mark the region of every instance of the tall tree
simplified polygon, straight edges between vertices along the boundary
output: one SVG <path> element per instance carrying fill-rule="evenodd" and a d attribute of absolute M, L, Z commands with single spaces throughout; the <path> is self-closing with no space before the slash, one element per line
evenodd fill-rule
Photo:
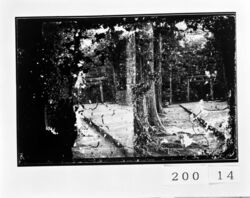
<path fill-rule="evenodd" d="M 155 83 L 156 84 L 155 88 L 156 92 L 156 104 L 158 113 L 163 113 L 162 100 L 162 36 L 161 32 L 155 31 L 156 34 L 155 37 L 155 72 L 157 75 L 157 79 Z"/>
<path fill-rule="evenodd" d="M 138 152 L 143 155 L 147 155 L 148 144 L 151 140 L 151 134 L 154 133 L 155 134 L 163 132 L 161 131 L 166 131 L 160 119 L 157 111 L 156 102 L 155 85 L 156 77 L 154 65 L 154 32 L 152 23 L 148 22 L 143 24 L 141 31 L 138 32 L 137 37 L 136 43 L 137 48 L 136 53 L 137 57 L 136 68 L 137 75 L 136 76 L 136 85 L 134 88 L 134 128 L 136 136 L 135 147 Z"/>

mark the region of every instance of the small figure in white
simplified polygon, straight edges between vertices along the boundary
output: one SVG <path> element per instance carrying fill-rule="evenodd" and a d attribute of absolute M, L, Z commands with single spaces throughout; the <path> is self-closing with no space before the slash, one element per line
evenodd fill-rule
<path fill-rule="evenodd" d="M 208 112 L 205 108 L 204 100 L 202 99 L 201 99 L 198 104 L 200 106 L 198 107 L 200 111 L 199 112 L 197 115 L 198 116 L 199 115 L 204 117 L 208 115 Z"/>

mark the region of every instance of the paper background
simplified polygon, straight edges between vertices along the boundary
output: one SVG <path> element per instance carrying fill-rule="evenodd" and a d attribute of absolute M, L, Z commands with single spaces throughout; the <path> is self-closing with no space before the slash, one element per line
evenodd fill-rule
<path fill-rule="evenodd" d="M 250 51 L 249 47 L 250 41 L 250 22 L 249 5 L 247 1 L 239 0 L 235 1 L 231 0 L 188 0 L 184 1 L 176 0 L 171 1 L 163 0 L 144 1 L 140 0 L 128 0 L 124 1 L 112 0 L 99 1 L 91 0 L 0 0 L 0 87 L 0 197 L 6 198 L 13 197 L 24 198 L 49 197 L 58 197 L 62 198 L 67 197 L 140 197 L 207 196 L 250 196 L 250 131 L 249 127 L 250 115 L 250 69 L 249 61 Z M 68 16 L 130 14 L 163 13 L 203 12 L 223 12 L 237 11 L 237 70 L 238 92 L 238 109 L 239 167 L 241 176 L 239 184 L 188 185 L 162 186 L 163 181 L 162 172 L 166 168 L 161 165 L 128 165 L 82 166 L 26 167 L 18 168 L 16 158 L 16 110 L 15 106 L 16 102 L 15 83 L 15 32 L 14 17 L 19 16 Z"/>

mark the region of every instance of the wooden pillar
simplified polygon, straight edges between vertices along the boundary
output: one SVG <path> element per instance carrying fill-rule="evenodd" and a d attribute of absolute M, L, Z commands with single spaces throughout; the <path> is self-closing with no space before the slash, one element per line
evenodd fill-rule
<path fill-rule="evenodd" d="M 103 89 L 103 85 L 101 81 L 99 85 L 100 86 L 100 90 L 101 102 L 103 103 L 104 102 Z"/>
<path fill-rule="evenodd" d="M 214 100 L 214 96 L 213 85 L 213 79 L 210 79 L 210 94 L 211 100 Z"/>
<path fill-rule="evenodd" d="M 113 82 L 113 86 L 112 91 L 114 102 L 117 103 L 117 96 L 116 98 L 117 90 L 117 81 L 116 72 L 114 68 L 114 64 L 117 64 L 113 62 L 115 61 L 113 61 L 112 68 L 112 72 Z"/>
<path fill-rule="evenodd" d="M 47 105 L 44 105 L 44 116 L 45 126 L 46 130 L 49 125 L 48 122 L 48 116 Z"/>
<path fill-rule="evenodd" d="M 190 79 L 188 77 L 187 82 L 187 100 L 189 103 L 190 99 Z"/>
<path fill-rule="evenodd" d="M 169 104 L 172 104 L 172 96 L 173 98 L 172 89 L 172 65 L 170 65 L 170 76 L 169 81 L 170 85 L 169 83 L 170 91 L 169 96 L 170 96 L 169 100 Z"/>

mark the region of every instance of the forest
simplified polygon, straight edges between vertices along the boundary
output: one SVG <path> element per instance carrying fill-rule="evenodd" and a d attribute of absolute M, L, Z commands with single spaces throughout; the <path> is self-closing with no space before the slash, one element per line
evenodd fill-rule
<path fill-rule="evenodd" d="M 18 166 L 27 165 L 109 163 L 161 163 L 191 161 L 214 161 L 237 160 L 236 79 L 236 50 L 235 13 L 206 14 L 160 15 L 143 15 L 74 17 L 16 18 L 17 129 L 17 154 Z"/>

